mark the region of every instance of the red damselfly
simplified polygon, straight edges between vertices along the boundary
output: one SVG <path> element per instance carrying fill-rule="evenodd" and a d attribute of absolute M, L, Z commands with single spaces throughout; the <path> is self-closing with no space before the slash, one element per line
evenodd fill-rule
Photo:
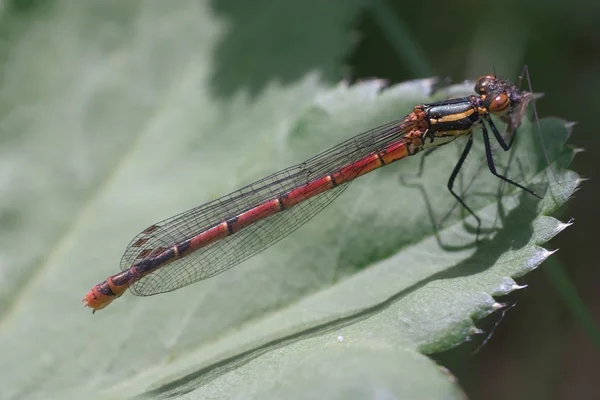
<path fill-rule="evenodd" d="M 424 151 L 429 152 L 460 137 L 467 137 L 467 143 L 448 180 L 448 189 L 461 205 L 480 222 L 479 218 L 453 189 L 455 180 L 472 146 L 474 128 L 481 127 L 488 167 L 493 175 L 536 196 L 534 192 L 498 173 L 492 155 L 489 130 L 504 151 L 508 151 L 513 143 L 516 131 L 533 96 L 531 92 L 522 91 L 508 80 L 498 78 L 494 75 L 486 75 L 476 81 L 474 95 L 427 104 L 416 105 L 412 112 L 403 118 L 358 135 L 302 163 L 278 172 L 225 196 L 150 226 L 135 237 L 128 246 L 121 260 L 121 272 L 96 285 L 86 295 L 82 301 L 95 311 L 104 308 L 128 289 L 136 295 L 146 296 L 172 291 L 218 274 L 238 264 L 274 244 L 305 223 L 329 204 L 356 178 L 390 163 Z M 503 136 L 490 117 L 497 117 L 507 126 Z"/>

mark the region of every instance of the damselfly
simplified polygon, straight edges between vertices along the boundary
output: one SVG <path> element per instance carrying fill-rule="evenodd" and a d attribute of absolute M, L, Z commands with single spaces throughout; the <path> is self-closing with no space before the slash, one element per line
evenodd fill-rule
<path fill-rule="evenodd" d="M 172 291 L 218 274 L 240 263 L 277 242 L 312 218 L 343 192 L 355 178 L 398 160 L 442 146 L 460 137 L 467 137 L 467 143 L 448 180 L 448 189 L 461 205 L 480 222 L 474 212 L 453 189 L 455 180 L 472 146 L 474 128 L 481 127 L 488 167 L 493 175 L 536 196 L 534 192 L 498 173 L 492 155 L 489 129 L 504 151 L 510 150 L 516 131 L 532 97 L 532 92 L 521 91 L 515 84 L 494 75 L 485 75 L 476 81 L 474 95 L 427 104 L 416 105 L 412 112 L 403 118 L 358 135 L 302 163 L 280 171 L 232 193 L 148 227 L 131 241 L 121 260 L 121 272 L 96 285 L 82 300 L 95 311 L 104 308 L 129 288 L 136 295 L 146 296 Z M 504 135 L 496 128 L 491 116 L 497 117 L 507 125 Z"/>

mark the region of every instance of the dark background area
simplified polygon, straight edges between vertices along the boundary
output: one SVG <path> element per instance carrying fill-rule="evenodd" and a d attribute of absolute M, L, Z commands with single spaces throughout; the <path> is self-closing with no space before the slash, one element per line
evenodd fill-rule
<path fill-rule="evenodd" d="M 595 149 L 600 145 L 595 118 L 600 90 L 600 3 L 582 0 L 569 1 L 522 1 L 485 2 L 466 0 L 449 2 L 435 1 L 426 3 L 389 0 L 383 14 L 394 15 L 397 33 L 411 36 L 418 56 L 425 60 L 422 73 L 405 60 L 411 49 L 399 49 L 380 11 L 367 9 L 355 26 L 360 38 L 358 45 L 348 59 L 351 78 L 383 77 L 393 82 L 432 75 L 452 78 L 456 81 L 490 73 L 493 68 L 498 74 L 515 79 L 524 63 L 529 67 L 534 91 L 545 93 L 537 105 L 540 116 L 554 116 L 577 122 L 570 143 L 587 150 L 576 157 L 571 169 L 588 179 L 558 218 L 564 221 L 574 218 L 574 224 L 551 242 L 547 248 L 559 250 L 555 257 L 562 266 L 549 262 L 519 281 L 529 288 L 510 299 L 500 299 L 517 305 L 503 315 L 496 315 L 480 325 L 487 331 L 496 328 L 488 343 L 477 351 L 483 337 L 434 358 L 456 375 L 469 398 L 478 399 L 600 399 L 600 353 L 578 319 L 574 316 L 557 286 L 565 283 L 563 278 L 556 284 L 556 271 L 565 270 L 597 324 L 600 319 L 600 265 L 596 251 L 598 219 L 598 202 L 600 166 Z"/>

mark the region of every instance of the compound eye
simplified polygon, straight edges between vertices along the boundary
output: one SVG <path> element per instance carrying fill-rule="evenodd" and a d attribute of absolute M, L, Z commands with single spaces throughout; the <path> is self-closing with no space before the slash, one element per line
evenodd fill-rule
<path fill-rule="evenodd" d="M 496 96 L 491 102 L 488 109 L 490 113 L 495 115 L 500 116 L 504 114 L 508 111 L 510 104 L 510 99 L 508 95 L 503 93 Z"/>
<path fill-rule="evenodd" d="M 486 75 L 477 79 L 475 86 L 475 92 L 479 94 L 480 95 L 486 95 L 489 91 L 490 86 L 493 86 L 493 82 L 497 79 L 494 75 Z"/>

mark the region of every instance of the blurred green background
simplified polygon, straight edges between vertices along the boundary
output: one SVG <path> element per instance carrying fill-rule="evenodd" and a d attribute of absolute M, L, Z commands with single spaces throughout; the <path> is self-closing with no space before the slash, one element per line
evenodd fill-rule
<path fill-rule="evenodd" d="M 321 19 L 322 0 L 309 0 L 302 2 L 280 1 L 283 11 L 272 15 L 274 27 L 281 24 L 280 17 L 296 16 L 288 47 L 274 49 L 268 40 L 252 40 L 256 28 L 253 16 L 277 0 L 214 0 L 211 5 L 215 14 L 228 21 L 230 32 L 215 50 L 216 70 L 210 87 L 217 99 L 228 99 L 243 88 L 251 95 L 259 94 L 271 82 L 290 83 L 317 69 L 332 85 L 343 79 L 353 81 L 373 77 L 384 78 L 392 83 L 434 75 L 460 81 L 496 71 L 500 75 L 515 79 L 524 64 L 529 65 L 534 91 L 546 94 L 537 104 L 539 116 L 557 116 L 577 123 L 570 143 L 586 150 L 575 159 L 572 169 L 589 179 L 563 212 L 561 219 L 574 218 L 575 223 L 550 244 L 550 248 L 561 248 L 556 255 L 589 310 L 600 322 L 600 263 L 595 253 L 597 227 L 600 165 L 595 151 L 600 144 L 595 121 L 600 90 L 600 2 L 547 0 L 486 2 L 472 0 L 419 2 L 395 0 L 383 1 L 354 1 L 363 4 L 359 12 L 350 16 L 346 34 L 354 46 L 351 51 L 340 51 L 337 61 L 319 62 L 318 51 L 328 52 L 330 48 L 314 40 L 305 40 L 301 30 L 326 29 L 327 23 Z M 562 267 L 545 265 L 521 280 L 530 287 L 505 301 L 518 304 L 505 314 L 488 343 L 474 355 L 479 343 L 468 343 L 435 358 L 456 375 L 470 399 L 600 399 L 600 352 L 582 326 L 575 318 L 554 284 L 550 274 Z M 20 24 L 35 24 L 51 1 L 1 1 L 5 23 L 10 18 Z M 4 42 L 18 41 L 13 28 L 0 25 Z M 293 54 L 299 61 L 294 68 L 280 68 L 287 54 Z M 248 37 L 250 42 L 243 57 L 238 53 L 239 37 Z M 493 329 L 500 318 L 498 314 L 486 322 L 486 330 Z M 124 16 L 131 10 L 126 2 L 121 2 Z M 4 46 L 3 59 L 10 58 L 9 46 Z M 261 62 L 274 52 L 279 53 L 268 63 Z M 333 8 L 345 3 L 332 1 L 326 7 Z M 306 12 L 312 3 L 315 13 Z M 310 53 L 312 57 L 301 58 L 304 52 Z M 340 13 L 349 11 L 340 6 Z"/>

